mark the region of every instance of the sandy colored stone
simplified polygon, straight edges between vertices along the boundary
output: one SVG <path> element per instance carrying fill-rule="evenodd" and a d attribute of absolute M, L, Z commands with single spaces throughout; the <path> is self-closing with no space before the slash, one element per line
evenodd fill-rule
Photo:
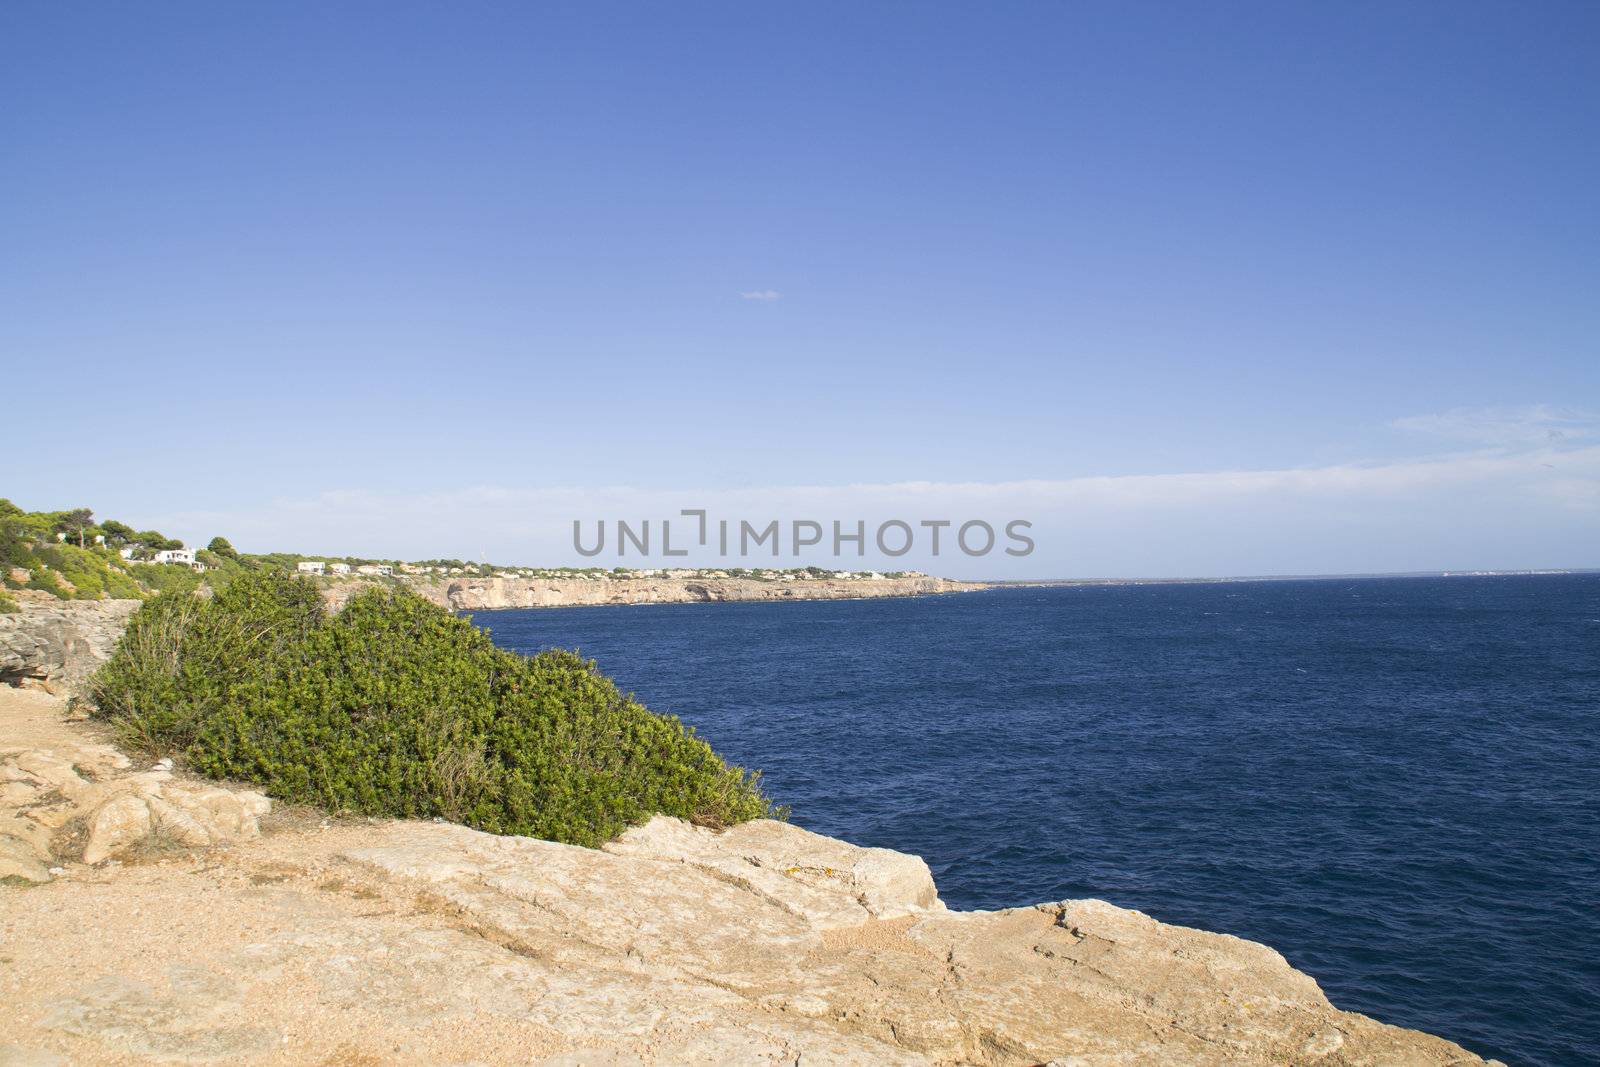
<path fill-rule="evenodd" d="M 37 1049 L 31 1049 L 9 1044 L 0 1044 L 0 1067 L 68 1067 L 65 1058 L 55 1053 Z"/>
<path fill-rule="evenodd" d="M 144 797 L 133 794 L 125 794 L 109 801 L 99 807 L 90 819 L 89 839 L 84 849 L 82 858 L 85 863 L 96 864 L 124 850 L 130 845 L 148 837 L 152 829 L 151 811 Z"/>
<path fill-rule="evenodd" d="M 79 859 L 94 865 L 146 845 L 192 847 L 238 843 L 259 836 L 259 820 L 271 810 L 271 800 L 257 791 L 228 788 L 218 784 L 178 778 L 168 769 L 137 770 L 127 756 L 95 737 L 90 726 L 69 724 L 60 699 L 36 691 L 4 688 L 8 713 L 0 753 L 0 841 L 0 868 L 13 877 L 47 881 L 49 869 L 58 858 Z"/>
<path fill-rule="evenodd" d="M 753 821 L 719 833 L 676 820 L 659 818 L 629 830 L 603 849 L 612 854 L 681 862 L 751 891 L 823 929 L 841 925 L 858 925 L 870 918 L 894 917 L 942 907 L 927 863 L 918 857 L 883 849 L 864 848 L 770 820 Z"/>
<path fill-rule="evenodd" d="M 0 838 L 0 882 L 10 879 L 17 879 L 29 882 L 45 882 L 51 879 L 46 862 L 27 840 L 3 834 Z"/>
<path fill-rule="evenodd" d="M 454 610 L 474 611 L 510 608 L 763 601 L 852 599 L 925 596 L 987 589 L 990 585 L 926 576 L 896 578 L 771 581 L 743 578 L 533 578 L 511 577 L 466 578 L 408 577 L 399 580 L 433 602 Z M 374 583 L 370 580 L 356 578 L 332 582 L 324 591 L 325 599 L 335 608 Z"/>
<path fill-rule="evenodd" d="M 112 836 L 138 829 L 141 809 L 156 832 L 211 842 L 237 832 L 231 847 L 127 852 L 121 864 L 68 863 L 53 881 L 0 886 L 0 1064 L 537 1064 L 553 1067 L 648 1064 L 997 1065 L 1463 1065 L 1483 1062 L 1452 1043 L 1336 1009 L 1315 984 L 1266 945 L 1166 924 L 1098 900 L 1075 900 L 988 912 L 946 911 L 921 860 L 762 820 L 719 833 L 659 817 L 601 850 L 482 833 L 449 824 L 327 818 L 306 812 L 268 815 L 266 797 L 168 773 L 97 764 L 94 774 L 72 753 L 86 727 L 62 722 L 60 702 L 0 689 L 0 723 L 32 746 L 0 758 L 0 780 L 28 785 L 27 798 L 53 812 L 84 798 Z M 0 811 L 14 826 L 40 808 Z"/>

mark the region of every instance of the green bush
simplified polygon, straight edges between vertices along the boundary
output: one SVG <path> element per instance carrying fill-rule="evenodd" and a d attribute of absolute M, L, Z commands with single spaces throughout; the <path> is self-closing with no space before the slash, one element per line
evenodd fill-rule
<path fill-rule="evenodd" d="M 407 591 L 381 587 L 365 591 L 334 616 L 324 615 L 314 584 L 285 575 L 266 573 L 240 576 L 210 600 L 165 593 L 142 605 L 113 657 L 90 681 L 89 698 L 119 729 L 125 742 L 153 753 L 178 753 L 202 774 L 260 782 L 277 796 L 341 811 L 400 817 L 442 817 L 490 831 L 596 846 L 657 811 L 715 826 L 775 814 L 753 775 L 728 765 L 676 718 L 650 713 L 575 654 L 555 650 L 525 657 L 497 648 L 484 631 Z"/>
<path fill-rule="evenodd" d="M 15 613 L 21 610 L 19 605 L 15 599 L 0 591 L 0 614 Z"/>
<path fill-rule="evenodd" d="M 321 617 L 321 604 L 316 592 L 283 576 L 267 576 L 252 582 L 234 582 L 208 600 L 182 591 L 161 593 L 144 603 L 132 617 L 112 657 L 89 681 L 89 697 L 101 714 L 111 717 L 126 744 L 142 750 L 167 753 L 188 751 L 197 740 L 201 726 L 223 710 L 231 692 L 254 677 L 279 673 Z M 187 570 L 179 567 L 150 566 L 140 570 Z"/>
<path fill-rule="evenodd" d="M 62 543 L 42 546 L 34 550 L 35 556 L 68 582 L 76 591 L 71 595 L 77 599 L 99 599 L 103 596 L 138 598 L 143 595 L 137 584 L 117 567 L 113 566 L 109 552 L 101 548 L 81 548 L 75 545 Z"/>
<path fill-rule="evenodd" d="M 49 593 L 60 599 L 72 599 L 73 594 L 61 584 L 55 572 L 42 566 L 31 572 L 28 587 Z"/>
<path fill-rule="evenodd" d="M 155 592 L 190 593 L 206 583 L 203 576 L 186 565 L 177 564 L 135 563 L 130 568 L 139 583 Z"/>

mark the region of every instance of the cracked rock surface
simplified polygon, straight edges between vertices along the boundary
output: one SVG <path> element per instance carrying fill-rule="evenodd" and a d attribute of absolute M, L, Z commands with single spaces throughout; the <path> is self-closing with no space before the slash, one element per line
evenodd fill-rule
<path fill-rule="evenodd" d="M 16 612 L 0 613 L 0 681 L 27 681 L 57 692 L 73 687 L 108 658 L 140 600 L 66 601 L 21 597 Z"/>
<path fill-rule="evenodd" d="M 0 736 L 0 880 L 47 882 L 62 863 L 77 861 L 92 865 L 142 849 L 156 849 L 173 844 L 194 847 L 243 841 L 259 835 L 259 818 L 270 812 L 271 800 L 257 791 L 224 788 L 212 783 L 174 778 L 168 761 L 138 773 L 124 754 L 65 725 L 46 736 L 29 738 L 12 716 Z M 41 713 L 59 706 L 48 694 L 7 689 L 8 704 Z"/>
<path fill-rule="evenodd" d="M 29 820 L 28 804 L 61 781 L 106 815 L 108 841 L 183 813 L 208 836 L 171 834 L 160 849 L 111 846 L 104 860 L 62 860 L 48 881 L 13 875 L 0 895 L 0 1064 L 169 1063 L 356 1064 L 1046 1064 L 1471 1064 L 1484 1062 L 1452 1043 L 1333 1008 L 1313 981 L 1261 944 L 1165 924 L 1100 901 L 1082 899 L 990 912 L 946 911 L 920 858 L 856 846 L 765 820 L 718 833 L 659 817 L 601 850 L 489 835 L 449 824 L 329 819 L 310 812 L 252 813 L 262 835 L 245 834 L 240 813 L 179 772 L 134 772 L 115 751 L 85 742 L 82 757 L 68 750 L 82 727 L 61 722 L 59 700 L 0 689 L 0 746 L 30 792 L 5 792 L 0 814 Z"/>

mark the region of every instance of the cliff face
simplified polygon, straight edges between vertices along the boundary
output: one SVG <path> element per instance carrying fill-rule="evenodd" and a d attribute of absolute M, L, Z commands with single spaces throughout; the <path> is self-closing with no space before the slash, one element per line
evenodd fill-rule
<path fill-rule="evenodd" d="M 62 719 L 59 699 L 0 686 L 0 843 L 12 840 L 15 864 L 0 884 L 7 986 L 0 1022 L 0 1063 L 531 1064 L 553 1067 L 648 1064 L 1009 1065 L 1469 1065 L 1483 1062 L 1453 1043 L 1334 1008 L 1313 981 L 1261 944 L 1176 926 L 1096 900 L 1070 900 L 990 912 L 948 912 L 920 858 L 822 837 L 785 823 L 754 821 L 719 834 L 660 816 L 599 850 L 487 834 L 448 824 L 266 815 L 266 800 L 158 769 L 142 772 Z"/>
<path fill-rule="evenodd" d="M 923 596 L 988 588 L 982 584 L 929 577 L 846 580 L 764 581 L 749 579 L 529 579 L 496 577 L 417 582 L 416 588 L 435 602 L 456 610 L 485 610 L 511 608 L 583 606 L 730 601 L 765 601 Z"/>
<path fill-rule="evenodd" d="M 0 614 L 0 683 L 31 680 L 55 691 L 77 684 L 109 656 L 140 600 L 69 601 L 28 599 L 20 602 L 20 611 Z"/>

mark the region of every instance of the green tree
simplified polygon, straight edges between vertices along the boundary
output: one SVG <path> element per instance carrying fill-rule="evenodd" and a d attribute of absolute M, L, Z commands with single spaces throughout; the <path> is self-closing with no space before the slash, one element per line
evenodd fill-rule
<path fill-rule="evenodd" d="M 0 498 L 0 564 L 23 566 L 28 562 L 29 549 L 34 539 L 30 530 L 27 514 L 9 500 Z"/>
<path fill-rule="evenodd" d="M 66 534 L 70 538 L 75 539 L 79 547 L 84 547 L 86 537 L 91 536 L 94 526 L 92 510 L 88 508 L 78 508 L 61 513 L 55 523 L 54 532 Z"/>
<path fill-rule="evenodd" d="M 100 524 L 108 545 L 112 547 L 121 547 L 136 540 L 136 533 L 132 528 L 125 524 L 115 520 L 106 520 Z"/>
<path fill-rule="evenodd" d="M 237 561 L 238 554 L 229 541 L 224 537 L 216 536 L 207 544 L 207 551 L 227 559 Z"/>
<path fill-rule="evenodd" d="M 133 541 L 144 548 L 156 551 L 183 548 L 184 544 L 181 540 L 169 538 L 157 531 L 152 530 L 138 531 L 133 536 Z"/>

